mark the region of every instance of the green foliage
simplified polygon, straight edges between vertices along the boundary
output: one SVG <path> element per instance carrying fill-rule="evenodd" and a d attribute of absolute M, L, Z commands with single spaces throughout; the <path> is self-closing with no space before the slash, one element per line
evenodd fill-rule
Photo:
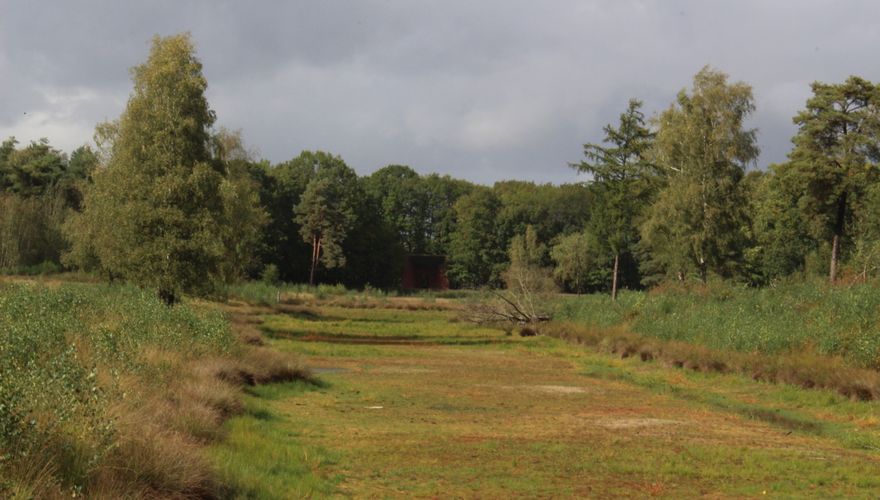
<path fill-rule="evenodd" d="M 219 187 L 222 200 L 222 212 L 219 217 L 219 222 L 224 251 L 221 263 L 221 275 L 225 282 L 237 281 L 251 274 L 258 263 L 258 255 L 264 231 L 268 223 L 269 215 L 260 202 L 259 186 L 257 181 L 252 178 L 249 171 L 250 165 L 247 160 L 237 159 L 226 162 L 226 173 Z"/>
<path fill-rule="evenodd" d="M 634 245 L 638 238 L 637 230 L 634 226 L 634 219 L 643 207 L 646 197 L 650 192 L 648 178 L 652 172 L 652 167 L 648 162 L 647 157 L 655 134 L 648 129 L 641 109 L 642 103 L 634 99 L 629 101 L 628 109 L 621 115 L 617 129 L 609 124 L 604 127 L 604 142 L 608 147 L 595 144 L 584 144 L 586 160 L 574 166 L 583 172 L 591 174 L 592 208 L 589 225 L 592 233 L 609 254 L 616 255 L 626 251 Z"/>
<path fill-rule="evenodd" d="M 497 216 L 498 231 L 506 248 L 514 236 L 524 234 L 528 226 L 532 226 L 538 240 L 548 242 L 558 235 L 581 230 L 588 219 L 593 204 L 588 191 L 582 184 L 571 184 L 558 186 L 519 181 L 503 181 L 494 183 L 493 190 L 502 204 Z"/>
<path fill-rule="evenodd" d="M 825 84 L 817 82 L 812 84 L 813 97 L 806 102 L 806 108 L 793 119 L 799 130 L 793 139 L 795 146 L 790 155 L 792 170 L 802 188 L 799 206 L 806 216 L 815 222 L 813 226 L 815 237 L 831 240 L 832 247 L 830 278 L 834 282 L 841 251 L 841 239 L 845 237 L 845 228 L 851 221 L 853 207 L 861 201 L 867 188 L 877 181 L 877 163 L 880 157 L 880 87 L 858 77 L 851 77 L 841 84 Z"/>
<path fill-rule="evenodd" d="M 670 287 L 660 291 L 623 293 L 616 305 L 603 296 L 593 295 L 563 300 L 556 317 L 600 326 L 627 325 L 635 332 L 667 340 L 677 340 L 700 344 L 716 349 L 771 354 L 814 350 L 822 354 L 841 356 L 854 365 L 880 369 L 880 333 L 876 326 L 880 321 L 880 297 L 876 282 L 848 287 L 830 287 L 814 282 L 794 283 L 759 289 L 720 283 L 705 288 Z"/>
<path fill-rule="evenodd" d="M 393 237 L 402 252 L 413 254 L 432 254 L 445 255 L 449 253 L 450 236 L 455 226 L 454 204 L 463 195 L 471 190 L 473 186 L 468 182 L 434 174 L 422 177 L 408 166 L 390 165 L 375 172 L 364 179 L 364 188 L 369 197 L 377 202 L 385 226 L 394 233 Z"/>
<path fill-rule="evenodd" d="M 752 269 L 753 275 L 751 281 L 757 284 L 762 284 L 788 276 L 803 273 L 806 269 L 806 259 L 816 246 L 816 240 L 811 236 L 810 223 L 799 206 L 800 190 L 801 185 L 789 164 L 771 165 L 766 174 L 750 173 L 748 178 L 753 179 L 748 183 L 750 202 L 749 206 L 752 217 L 752 231 L 753 246 L 747 250 L 745 257 L 748 266 Z"/>
<path fill-rule="evenodd" d="M 379 201 L 382 216 L 395 231 L 406 252 L 413 254 L 426 253 L 428 230 L 426 226 L 429 222 L 427 217 L 428 199 L 424 183 L 418 174 L 408 166 L 390 165 L 378 170 L 365 179 L 364 186 L 367 194 Z"/>
<path fill-rule="evenodd" d="M 515 236 L 511 241 L 508 251 L 510 263 L 503 276 L 507 290 L 517 290 L 525 294 L 541 294 L 556 291 L 556 287 L 553 281 L 551 269 L 542 265 L 546 259 L 547 247 L 538 240 L 537 233 L 533 226 L 528 225 L 524 234 Z"/>
<path fill-rule="evenodd" d="M 320 205 L 311 202 L 312 216 L 334 215 L 349 228 L 336 244 L 331 255 L 344 257 L 345 266 L 324 267 L 320 275 L 322 281 L 342 282 L 349 286 L 360 287 L 369 284 L 385 287 L 397 286 L 402 262 L 400 238 L 390 222 L 382 215 L 381 200 L 365 193 L 374 187 L 368 178 L 357 178 L 341 159 L 328 153 L 305 151 L 295 158 L 271 167 L 265 164 L 252 169 L 250 174 L 260 185 L 260 201 L 268 210 L 270 221 L 264 232 L 260 250 L 263 264 L 276 264 L 281 279 L 290 282 L 309 282 L 314 247 L 311 237 L 304 241 L 302 223 L 304 219 L 296 212 L 308 210 L 304 198 L 307 186 L 319 175 L 325 179 L 321 182 L 333 188 L 320 195 L 326 198 L 341 196 L 346 202 L 326 214 L 321 214 Z M 313 185 L 313 196 L 317 195 L 317 185 Z"/>
<path fill-rule="evenodd" d="M 471 193 L 460 198 L 455 205 L 455 211 L 457 223 L 450 242 L 449 265 L 448 273 L 451 281 L 457 286 L 470 287 L 479 287 L 487 284 L 494 285 L 500 284 L 501 274 L 506 266 L 505 244 L 499 230 L 496 217 L 501 207 L 501 200 L 490 188 L 475 188 Z"/>
<path fill-rule="evenodd" d="M 263 270 L 260 277 L 261 282 L 266 284 L 273 285 L 277 285 L 280 281 L 280 277 L 279 273 L 278 268 L 275 264 L 268 264 Z"/>
<path fill-rule="evenodd" d="M 497 304 L 501 311 L 506 311 L 508 320 L 516 319 L 519 323 L 526 322 L 532 323 L 549 318 L 549 308 L 548 304 L 549 294 L 557 291 L 550 268 L 543 266 L 547 251 L 546 246 L 538 241 L 537 233 L 532 225 L 528 225 L 524 234 L 515 236 L 511 241 L 508 251 L 510 263 L 502 275 L 507 292 L 500 297 L 503 303 Z"/>
<path fill-rule="evenodd" d="M 349 287 L 359 288 L 372 286 L 387 289 L 399 287 L 403 269 L 405 251 L 398 234 L 383 217 L 377 200 L 363 194 L 362 180 L 359 179 L 358 194 L 354 199 L 354 211 L 357 215 L 356 223 L 348 234 L 343 246 L 346 257 L 346 267 L 329 270 L 325 273 L 326 280 L 330 282 L 342 283 Z"/>
<path fill-rule="evenodd" d="M 0 190 L 18 194 L 26 197 L 40 195 L 57 184 L 68 175 L 68 164 L 66 156 L 50 146 L 48 140 L 44 138 L 37 142 L 33 142 L 21 149 L 16 149 L 17 142 L 13 136 L 0 144 Z"/>
<path fill-rule="evenodd" d="M 232 347 L 234 340 L 223 317 L 218 313 L 197 312 L 185 306 L 168 308 L 154 296 L 136 288 L 65 285 L 56 289 L 27 285 L 0 285 L 0 400 L 0 482 L 22 472 L 22 467 L 44 460 L 47 473 L 56 475 L 69 487 L 81 486 L 87 474 L 93 472 L 114 442 L 114 424 L 110 409 L 114 401 L 125 396 L 117 391 L 119 379 L 153 369 L 140 356 L 150 348 L 184 353 L 189 356 L 224 353 Z"/>
<path fill-rule="evenodd" d="M 646 127 L 641 101 L 631 99 L 626 111 L 621 114 L 618 127 L 607 125 L 603 129 L 605 133 L 604 143 L 608 145 L 584 144 L 585 161 L 573 166 L 592 175 L 590 187 L 592 200 L 589 228 L 595 248 L 614 262 L 612 273 L 612 295 L 616 297 L 617 277 L 621 254 L 632 253 L 639 239 L 636 218 L 649 202 L 654 192 L 652 179 L 653 169 L 647 159 L 655 134 Z"/>
<path fill-rule="evenodd" d="M 425 226 L 427 233 L 425 238 L 426 244 L 425 252 L 429 254 L 448 255 L 450 250 L 452 235 L 456 227 L 456 216 L 455 205 L 460 198 L 474 190 L 475 186 L 469 182 L 462 180 L 454 179 L 447 175 L 429 174 L 422 179 L 426 200 L 425 204 L 426 208 L 425 216 L 428 222 Z"/>
<path fill-rule="evenodd" d="M 343 249 L 343 242 L 357 221 L 356 205 L 358 199 L 363 197 L 356 174 L 342 159 L 323 152 L 318 152 L 315 156 L 314 174 L 309 181 L 295 210 L 295 221 L 299 226 L 299 231 L 303 241 L 312 245 L 312 270 L 310 274 L 310 283 L 314 285 L 314 277 L 319 261 L 325 268 L 345 267 L 346 259 Z"/>
<path fill-rule="evenodd" d="M 747 166 L 757 158 L 756 130 L 744 129 L 744 122 L 754 109 L 754 101 L 750 87 L 744 83 L 727 83 L 727 75 L 706 67 L 694 77 L 692 93 L 681 91 L 675 104 L 661 114 L 657 120 L 658 130 L 651 159 L 665 176 L 665 186 L 647 212 L 641 231 L 644 245 L 651 253 L 646 268 L 654 272 L 682 277 L 694 270 L 705 283 L 710 271 L 725 277 L 735 275 L 746 243 L 744 231 L 748 224 L 744 194 L 740 184 Z"/>
<path fill-rule="evenodd" d="M 228 201 L 234 190 L 223 190 L 223 168 L 211 158 L 209 130 L 215 118 L 204 96 L 207 85 L 188 34 L 164 38 L 155 37 L 147 62 L 132 69 L 134 90 L 117 124 L 106 128 L 113 131 L 107 166 L 93 176 L 95 185 L 87 192 L 82 221 L 71 223 L 68 233 L 72 240 L 80 239 L 78 255 L 94 255 L 105 272 L 157 290 L 169 302 L 174 302 L 181 292 L 208 293 L 225 274 L 234 273 L 236 269 L 224 269 L 224 217 L 230 218 L 230 213 L 224 213 L 224 195 Z"/>
<path fill-rule="evenodd" d="M 851 231 L 854 236 L 851 264 L 853 272 L 859 274 L 863 280 L 878 276 L 880 272 L 880 183 L 873 183 L 864 190 L 863 201 L 856 209 L 854 226 Z"/>
<path fill-rule="evenodd" d="M 61 231 L 61 226 L 68 212 L 64 193 L 56 187 L 44 194 L 26 197 L 15 194 L 0 193 L 0 271 L 7 272 L 19 268 L 33 266 L 46 262 L 58 263 L 65 244 Z"/>
<path fill-rule="evenodd" d="M 15 138 L 11 138 L 0 144 L 0 271 L 5 273 L 28 269 L 43 264 L 59 267 L 61 254 L 65 251 L 67 244 L 61 233 L 61 226 L 69 212 L 69 208 L 77 208 L 80 202 L 82 185 L 94 167 L 94 159 L 89 156 L 91 150 L 85 147 L 76 149 L 68 162 L 66 155 L 51 147 L 45 138 L 18 149 Z"/>
<path fill-rule="evenodd" d="M 586 232 L 579 232 L 560 237 L 550 251 L 550 256 L 554 264 L 553 273 L 556 280 L 569 290 L 579 293 L 584 292 L 590 280 L 595 258 L 595 252 L 591 244 L 591 236 Z"/>
<path fill-rule="evenodd" d="M 293 214 L 308 183 L 315 171 L 314 160 L 316 153 L 305 151 L 297 157 L 285 162 L 272 166 L 265 163 L 251 170 L 251 174 L 261 185 L 260 193 L 261 203 L 268 210 L 270 221 L 263 235 L 264 254 L 262 259 L 263 263 L 272 263 L 278 266 L 281 278 L 286 281 L 297 282 L 307 281 L 310 264 L 310 254 L 311 246 L 304 243 L 299 233 L 301 229 L 294 219 Z"/>

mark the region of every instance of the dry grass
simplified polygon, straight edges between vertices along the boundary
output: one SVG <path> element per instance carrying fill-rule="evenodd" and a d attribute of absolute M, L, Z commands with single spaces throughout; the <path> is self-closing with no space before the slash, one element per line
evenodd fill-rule
<path fill-rule="evenodd" d="M 78 420 L 68 426 L 48 421 L 40 425 L 54 430 L 42 449 L 30 454 L 26 460 L 0 464 L 6 482 L 0 481 L 0 498 L 68 498 L 81 496 L 103 499 L 132 498 L 220 498 L 235 495 L 219 478 L 214 464 L 206 455 L 207 446 L 220 441 L 226 436 L 225 421 L 243 411 L 243 387 L 274 382 L 309 379 L 309 375 L 292 356 L 273 351 L 263 345 L 263 339 L 253 317 L 244 314 L 232 313 L 232 333 L 241 341 L 225 353 L 197 354 L 151 345 L 139 349 L 135 360 L 141 369 L 111 375 L 110 369 L 98 370 L 97 383 L 110 404 L 94 409 L 102 417 L 96 421 L 113 423 L 106 435 L 112 441 L 96 444 Z M 86 364 L 101 361 L 92 352 L 92 345 L 81 339 L 74 339 L 79 358 Z"/>
<path fill-rule="evenodd" d="M 283 294 L 280 302 L 276 308 L 283 311 L 285 307 L 304 305 L 318 307 L 337 307 L 359 309 L 393 309 L 415 311 L 436 311 L 457 310 L 461 307 L 456 301 L 447 299 L 426 299 L 418 297 L 375 297 L 367 295 L 353 295 L 323 296 L 307 293 L 299 293 L 295 294 Z"/>
<path fill-rule="evenodd" d="M 101 498 L 137 497 L 142 498 L 216 498 L 225 494 L 225 487 L 216 479 L 212 464 L 204 457 L 204 446 L 224 438 L 224 421 L 242 411 L 241 386 L 308 378 L 308 374 L 291 357 L 260 347 L 245 346 L 238 356 L 226 358 L 214 357 L 185 362 L 174 371 L 181 378 L 165 390 L 154 386 L 142 394 L 139 399 L 126 401 L 114 408 L 118 429 L 118 439 L 113 451 L 88 486 L 89 495 Z M 161 357 L 154 352 L 153 356 L 168 364 L 173 356 Z"/>
<path fill-rule="evenodd" d="M 553 323 L 542 328 L 542 333 L 576 343 L 592 347 L 604 352 L 618 355 L 622 358 L 636 357 L 644 361 L 659 361 L 673 367 L 703 372 L 732 373 L 744 374 L 758 381 L 789 384 L 805 388 L 829 389 L 855 400 L 867 401 L 880 399 L 880 373 L 873 370 L 855 367 L 839 357 L 818 354 L 808 349 L 798 353 L 774 355 L 722 351 L 695 344 L 675 341 L 665 341 L 636 334 L 619 327 L 595 328 L 569 323 Z"/>

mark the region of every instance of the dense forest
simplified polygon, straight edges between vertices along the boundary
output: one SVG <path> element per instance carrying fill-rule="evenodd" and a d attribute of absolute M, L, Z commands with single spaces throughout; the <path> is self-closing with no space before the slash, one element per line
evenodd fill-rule
<path fill-rule="evenodd" d="M 122 116 L 96 127 L 95 143 L 67 154 L 52 147 L 47 139 L 22 145 L 11 137 L 0 145 L 0 267 L 7 274 L 78 270 L 155 289 L 168 303 L 183 293 L 214 294 L 225 284 L 247 278 L 277 281 L 339 283 L 352 287 L 398 288 L 405 254 L 446 255 L 449 280 L 454 287 L 502 287 L 514 243 L 529 240 L 532 261 L 550 273 L 559 289 L 577 293 L 646 287 L 666 280 L 731 280 L 758 287 L 781 280 L 823 275 L 832 281 L 866 279 L 876 273 L 880 260 L 880 86 L 854 76 L 841 83 L 813 83 L 811 96 L 794 119 L 797 130 L 787 162 L 758 168 L 758 131 L 745 125 L 756 106 L 751 87 L 706 66 L 667 108 L 648 116 L 639 99 L 630 100 L 618 118 L 584 146 L 584 157 L 572 159 L 572 184 L 556 185 L 504 180 L 489 187 L 437 174 L 423 175 L 406 165 L 389 165 L 363 177 L 332 152 L 306 151 L 280 164 L 258 159 L 245 145 L 240 132 L 215 127 L 216 117 L 205 97 L 207 83 L 188 35 L 155 38 L 147 62 L 132 69 L 134 88 Z"/>

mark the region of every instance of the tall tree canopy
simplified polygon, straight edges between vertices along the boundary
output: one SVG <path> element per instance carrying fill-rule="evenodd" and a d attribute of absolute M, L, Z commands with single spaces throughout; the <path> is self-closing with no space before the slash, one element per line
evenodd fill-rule
<path fill-rule="evenodd" d="M 660 115 L 657 121 L 658 129 L 651 159 L 665 176 L 665 186 L 649 210 L 640 232 L 652 255 L 649 264 L 665 272 L 683 276 L 691 269 L 696 270 L 701 280 L 706 281 L 709 270 L 727 277 L 735 272 L 745 245 L 745 229 L 748 223 L 744 193 L 740 184 L 746 169 L 759 156 L 755 129 L 745 129 L 744 122 L 755 109 L 751 87 L 743 82 L 729 83 L 727 75 L 706 67 L 694 76 L 692 93 L 682 90 L 674 104 Z"/>
<path fill-rule="evenodd" d="M 812 84 L 813 97 L 806 102 L 806 108 L 793 119 L 799 130 L 793 139 L 794 148 L 790 155 L 791 162 L 804 187 L 801 205 L 807 214 L 819 222 L 818 232 L 831 240 L 831 253 L 829 277 L 832 282 L 836 280 L 847 220 L 852 216 L 853 206 L 861 201 L 866 188 L 878 179 L 877 163 L 880 158 L 880 87 L 858 77 L 851 77 L 841 84 L 826 84 L 817 82 Z"/>
<path fill-rule="evenodd" d="M 378 201 L 383 218 L 397 232 L 399 240 L 405 250 L 410 254 L 426 253 L 428 231 L 427 224 L 427 197 L 424 183 L 416 171 L 407 166 L 389 165 L 378 170 L 365 179 L 365 187 L 369 195 Z"/>
<path fill-rule="evenodd" d="M 495 286 L 501 284 L 502 274 L 507 264 L 506 243 L 502 237 L 497 220 L 497 214 L 501 208 L 501 201 L 491 188 L 478 187 L 468 194 L 459 198 L 455 205 L 456 225 L 450 239 L 449 266 L 449 276 L 455 286 L 477 287 L 489 284 Z"/>
<path fill-rule="evenodd" d="M 81 244 L 90 246 L 105 272 L 157 290 L 167 303 L 173 303 L 181 292 L 205 293 L 212 289 L 220 275 L 224 249 L 222 236 L 223 196 L 221 189 L 224 168 L 212 159 L 210 129 L 216 118 L 205 97 L 206 83 L 189 34 L 155 38 L 147 61 L 132 70 L 134 88 L 125 110 L 116 124 L 98 129 L 113 131 L 105 136 L 110 142 L 107 167 L 94 174 L 94 187 L 87 192 L 84 202 L 83 223 L 73 223 L 77 230 L 69 233 L 73 239 L 86 239 Z"/>
<path fill-rule="evenodd" d="M 304 242 L 311 245 L 312 251 L 309 283 L 314 285 L 319 263 L 329 269 L 344 266 L 347 260 L 343 250 L 343 243 L 357 221 L 356 207 L 358 199 L 364 196 L 359 184 L 357 175 L 341 158 L 322 152 L 315 153 L 314 172 L 296 207 L 294 220 L 300 227 L 299 232 Z"/>
<path fill-rule="evenodd" d="M 18 141 L 12 136 L 0 145 L 0 190 L 26 196 L 34 196 L 43 194 L 49 189 L 69 177 L 67 156 L 51 146 L 46 138 L 31 143 L 24 148 L 16 148 Z"/>

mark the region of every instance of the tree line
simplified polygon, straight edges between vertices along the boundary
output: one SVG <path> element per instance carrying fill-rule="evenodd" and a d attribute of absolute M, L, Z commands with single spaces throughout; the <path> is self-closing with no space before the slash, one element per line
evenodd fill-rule
<path fill-rule="evenodd" d="M 751 87 L 706 66 L 667 108 L 648 119 L 639 100 L 631 100 L 616 123 L 607 125 L 601 142 L 584 144 L 584 157 L 570 166 L 588 175 L 588 181 L 557 185 L 505 180 L 488 187 L 436 174 L 422 175 L 405 165 L 390 165 L 361 177 L 336 154 L 310 150 L 279 164 L 257 159 L 245 146 L 240 132 L 214 128 L 216 117 L 205 97 L 207 82 L 188 34 L 154 39 L 148 60 L 132 70 L 134 87 L 122 116 L 96 127 L 95 146 L 83 146 L 67 156 L 43 140 L 22 146 L 12 138 L 0 145 L 0 270 L 23 273 L 31 269 L 78 269 L 156 289 L 171 304 L 183 293 L 212 294 L 226 283 L 247 278 L 394 288 L 399 285 L 405 254 L 446 255 L 448 277 L 454 287 L 504 286 L 513 260 L 527 261 L 565 291 L 582 293 L 644 287 L 666 280 L 731 279 L 759 287 L 780 279 L 826 274 L 832 282 L 843 276 L 865 278 L 876 273 L 880 256 L 880 190 L 877 184 L 879 87 L 855 76 L 840 84 L 815 83 L 804 109 L 793 119 L 798 127 L 788 161 L 758 170 L 757 130 L 745 127 L 755 105 Z"/>

